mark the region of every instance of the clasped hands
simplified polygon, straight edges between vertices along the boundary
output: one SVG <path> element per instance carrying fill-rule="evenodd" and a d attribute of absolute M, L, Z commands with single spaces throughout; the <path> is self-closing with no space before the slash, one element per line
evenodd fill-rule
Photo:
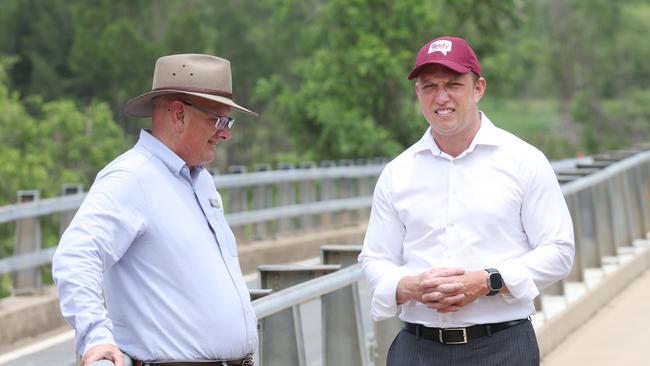
<path fill-rule="evenodd" d="M 441 313 L 456 312 L 479 297 L 490 293 L 487 284 L 487 272 L 483 270 L 477 271 L 466 271 L 461 268 L 435 268 L 414 276 L 404 276 L 398 284 L 396 292 L 397 303 L 401 304 L 408 301 L 417 301 Z"/>

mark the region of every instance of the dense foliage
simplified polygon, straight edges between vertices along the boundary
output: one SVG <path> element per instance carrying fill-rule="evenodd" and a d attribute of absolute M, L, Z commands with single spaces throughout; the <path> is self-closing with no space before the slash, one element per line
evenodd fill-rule
<path fill-rule="evenodd" d="M 644 1 L 574 0 L 242 0 L 236 1 L 180 0 L 176 1 L 116 0 L 4 0 L 0 17 L 0 53 L 6 74 L 0 85 L 1 120 L 0 173 L 3 178 L 0 200 L 10 201 L 18 188 L 40 187 L 46 196 L 57 192 L 56 185 L 68 179 L 88 184 L 100 166 L 134 141 L 138 130 L 149 121 L 127 119 L 120 108 L 129 98 L 149 89 L 154 60 L 161 55 L 183 52 L 205 52 L 219 55 L 232 60 L 236 100 L 263 114 L 259 120 L 240 115 L 233 139 L 218 150 L 216 166 L 223 170 L 228 164 L 350 158 L 393 155 L 415 141 L 427 126 L 417 107 L 412 83 L 405 79 L 418 47 L 435 35 L 452 34 L 467 38 L 480 56 L 489 87 L 483 109 L 501 117 L 494 120 L 546 151 L 553 158 L 630 144 L 648 138 L 647 110 L 650 48 L 644 38 L 650 30 L 650 4 Z"/>
<path fill-rule="evenodd" d="M 0 177 L 2 177 L 2 189 L 0 197 L 0 205 L 6 204 L 15 200 L 16 192 L 22 189 L 39 189 L 43 197 L 59 195 L 63 183 L 82 183 L 87 187 L 96 173 L 117 153 L 126 148 L 124 133 L 114 121 L 110 109 L 105 103 L 95 102 L 79 107 L 73 100 L 61 99 L 46 101 L 41 96 L 34 96 L 21 100 L 18 93 L 10 91 L 6 85 L 6 58 L 4 66 L 0 61 L 0 132 Z"/>
<path fill-rule="evenodd" d="M 650 34 L 650 3 L 638 0 L 284 0 L 2 0 L 0 10 L 0 206 L 14 202 L 18 189 L 39 189 L 42 197 L 58 196 L 63 183 L 81 183 L 87 188 L 100 168 L 135 141 L 138 130 L 149 121 L 127 119 L 120 108 L 128 99 L 149 89 L 155 58 L 172 53 L 211 53 L 232 60 L 235 100 L 262 113 L 259 120 L 239 115 L 233 139 L 219 148 L 215 165 L 222 170 L 232 164 L 392 156 L 411 144 L 422 134 L 426 126 L 417 106 L 412 83 L 405 79 L 420 46 L 436 35 L 456 35 L 467 38 L 480 57 L 489 88 L 481 106 L 493 121 L 541 148 L 551 159 L 630 145 L 650 138 L 650 46 L 645 38 Z M 59 233 L 55 216 L 42 219 L 44 245 L 55 245 Z M 0 225 L 0 258 L 12 253 L 13 225 Z M 7 295 L 9 276 L 0 277 L 0 297 Z"/>

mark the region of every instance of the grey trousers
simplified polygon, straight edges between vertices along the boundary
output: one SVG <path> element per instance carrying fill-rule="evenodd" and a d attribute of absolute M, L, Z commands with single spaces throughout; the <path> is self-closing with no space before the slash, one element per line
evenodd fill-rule
<path fill-rule="evenodd" d="M 531 322 L 527 321 L 491 335 L 471 340 L 467 344 L 457 345 L 447 345 L 425 339 L 417 339 L 415 335 L 403 330 L 397 336 L 390 347 L 387 358 L 387 366 L 462 366 L 505 366 L 509 365 L 524 366 L 538 366 L 540 362 L 539 350 L 534 330 Z"/>

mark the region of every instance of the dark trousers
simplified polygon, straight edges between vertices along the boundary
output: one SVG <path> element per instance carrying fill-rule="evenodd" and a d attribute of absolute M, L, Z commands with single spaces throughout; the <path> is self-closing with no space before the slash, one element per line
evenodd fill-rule
<path fill-rule="evenodd" d="M 488 336 L 470 340 L 467 344 L 455 345 L 442 344 L 434 341 L 420 338 L 404 330 L 399 333 L 389 348 L 387 360 L 387 366 L 462 366 L 505 366 L 509 365 L 524 366 L 538 366 L 540 362 L 539 350 L 534 330 L 530 320 Z"/>

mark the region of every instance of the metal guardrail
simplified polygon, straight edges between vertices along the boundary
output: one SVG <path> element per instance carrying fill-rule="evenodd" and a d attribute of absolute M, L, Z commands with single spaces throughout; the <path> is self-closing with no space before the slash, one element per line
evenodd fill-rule
<path fill-rule="evenodd" d="M 246 188 L 264 185 L 270 185 L 295 182 L 311 182 L 326 179 L 354 179 L 372 177 L 378 177 L 382 170 L 384 165 L 335 167 L 256 172 L 241 174 L 214 175 L 215 186 L 219 189 Z M 0 207 L 0 224 L 31 217 L 48 215 L 78 209 L 85 198 L 87 193 L 81 193 L 73 195 L 55 197 L 39 200 L 34 202 L 13 204 Z M 252 223 L 253 219 L 243 220 Z"/>
<path fill-rule="evenodd" d="M 357 210 L 371 207 L 372 201 L 372 196 L 362 196 L 364 197 L 347 198 L 286 206 L 282 206 L 266 209 L 262 209 L 254 211 L 238 213 L 227 214 L 226 219 L 230 225 L 234 226 L 274 220 L 276 219 L 285 218 L 297 217 L 305 215 L 313 215 L 348 210 Z"/>
<path fill-rule="evenodd" d="M 357 364 L 362 365 L 378 365 L 384 362 L 390 339 L 399 328 L 399 322 L 375 323 L 373 333 L 364 328 L 359 290 L 362 277 L 359 265 L 354 263 L 360 247 L 336 259 L 347 268 L 330 273 L 332 261 L 323 255 L 325 266 L 274 268 L 260 268 L 261 287 L 274 289 L 274 293 L 264 296 L 268 291 L 258 291 L 253 306 L 260 322 L 260 341 L 259 365 L 266 366 L 293 364 L 302 366 L 307 364 L 300 306 L 314 300 L 320 300 L 321 308 L 323 351 L 323 365 Z M 566 297 L 565 287 L 568 282 L 583 282 L 585 270 L 602 266 L 602 258 L 615 255 L 619 249 L 631 246 L 635 238 L 643 238 L 650 230 L 650 151 L 628 151 L 553 164 L 572 216 L 576 240 L 576 256 L 573 270 L 567 279 L 542 291 L 544 296 Z M 301 209 L 309 208 L 307 212 L 330 212 L 339 204 L 348 209 L 369 205 L 369 197 L 340 198 L 336 204 L 328 201 L 261 209 L 250 220 L 244 216 L 230 216 L 238 224 L 246 224 L 275 217 L 295 217 Z M 252 184 L 280 183 L 265 172 L 249 179 Z M 535 305 L 539 312 L 545 312 L 544 302 L 538 297 Z M 368 334 L 374 334 L 374 339 L 367 339 Z"/>
<path fill-rule="evenodd" d="M 240 174 L 214 175 L 214 181 L 217 189 L 243 188 L 264 185 L 271 185 L 285 183 L 318 181 L 324 179 L 352 179 L 372 177 L 378 177 L 385 164 L 381 163 L 376 165 L 360 166 L 351 166 L 323 168 L 296 169 L 272 171 L 255 172 Z M 0 224 L 31 217 L 49 215 L 78 209 L 85 198 L 87 193 L 80 193 L 76 194 L 43 199 L 33 202 L 0 206 Z M 567 159 L 552 163 L 555 170 L 576 166 L 576 159 Z M 241 219 L 238 215 L 232 224 L 248 223 L 264 220 L 260 219 Z"/>
<path fill-rule="evenodd" d="M 258 318 L 259 319 L 275 314 L 286 309 L 321 297 L 326 294 L 351 285 L 361 279 L 361 269 L 359 264 L 356 264 L 319 278 L 308 281 L 291 287 L 276 293 L 272 293 L 260 299 L 253 301 L 253 307 Z"/>
<path fill-rule="evenodd" d="M 81 193 L 75 195 L 67 196 L 63 196 L 44 199 L 27 203 L 19 203 L 0 207 L 0 224 L 15 221 L 22 219 L 41 216 L 75 210 L 79 208 L 87 193 Z"/>
<path fill-rule="evenodd" d="M 281 165 L 282 170 L 245 173 L 244 167 L 233 167 L 232 171 L 237 173 L 214 176 L 215 184 L 226 203 L 226 219 L 237 235 L 238 241 L 257 240 L 275 237 L 291 232 L 333 228 L 343 219 L 348 222 L 363 222 L 371 205 L 371 194 L 376 179 L 382 170 L 385 163 L 384 159 L 374 159 L 365 165 L 352 165 L 352 161 L 341 161 L 339 167 L 330 161 L 322 162 L 320 168 L 311 163 L 298 170 L 287 164 Z M 25 281 L 14 282 L 14 293 L 26 294 L 39 288 L 41 283 L 37 278 L 37 267 L 51 263 L 54 248 L 42 249 L 40 216 L 61 215 L 60 235 L 67 226 L 87 195 L 80 185 L 66 184 L 62 190 L 63 196 L 39 200 L 38 191 L 19 191 L 19 203 L 0 207 L 0 224 L 16 223 L 14 256 L 0 259 L 0 274 L 15 273 L 19 277 L 30 277 Z M 57 243 L 46 243 L 45 247 L 51 247 Z M 265 164 L 259 169 L 269 169 Z"/>
<path fill-rule="evenodd" d="M 313 226 L 328 227 L 333 221 L 325 215 L 343 211 L 368 210 L 371 205 L 371 194 L 375 180 L 383 168 L 385 160 L 375 159 L 375 165 L 361 165 L 331 166 L 333 162 L 321 164 L 330 167 L 316 168 L 311 164 L 303 164 L 309 168 L 297 169 L 290 168 L 282 170 L 220 175 L 214 176 L 215 185 L 230 201 L 228 206 L 233 212 L 226 213 L 226 219 L 236 232 L 240 241 L 245 236 L 244 229 L 249 226 L 255 230 L 255 240 L 275 233 L 269 233 L 268 223 L 282 221 L 274 226 L 276 231 L 284 231 L 309 228 Z M 79 185 L 66 185 L 63 190 L 67 195 L 0 207 L 0 224 L 31 219 L 46 215 L 67 213 L 67 222 L 86 197 Z M 0 275 L 37 267 L 51 262 L 53 248 L 43 250 L 37 250 L 0 259 Z M 568 182 L 579 176 L 562 173 L 581 165 L 595 165 L 592 156 L 580 159 L 569 159 L 551 162 L 560 179 Z M 605 167 L 607 163 L 626 156 L 624 151 L 623 155 L 619 154 L 600 161 L 600 168 Z M 67 223 L 61 223 L 61 231 L 66 227 Z M 276 202 L 272 202 L 271 196 L 276 196 Z M 237 171 L 246 171 L 240 167 Z M 296 196 L 301 201 L 296 203 Z M 30 241 L 35 239 L 30 234 Z"/>
<path fill-rule="evenodd" d="M 576 240 L 576 255 L 573 270 L 567 279 L 543 290 L 544 297 L 566 297 L 565 285 L 572 282 L 584 282 L 584 274 L 587 270 L 602 267 L 602 259 L 617 255 L 618 251 L 632 246 L 635 239 L 645 239 L 650 231 L 650 150 L 618 157 L 620 162 L 602 164 L 598 157 L 579 163 L 600 167 L 585 178 L 580 176 L 561 186 L 572 216 Z M 384 327 L 375 323 L 374 339 L 355 340 L 359 334 L 368 334 L 358 329 L 346 332 L 333 329 L 326 322 L 328 315 L 334 312 L 348 324 L 361 324 L 359 302 L 347 303 L 348 308 L 332 308 L 325 298 L 343 289 L 358 294 L 358 284 L 362 279 L 359 264 L 279 291 L 254 301 L 253 305 L 259 320 L 263 323 L 266 319 L 291 310 L 282 320 L 287 321 L 292 313 L 295 321 L 300 322 L 299 314 L 295 309 L 302 304 L 317 298 L 321 298 L 323 326 L 323 366 L 338 365 L 344 360 L 345 364 L 378 365 L 384 364 L 389 342 L 381 342 L 379 338 L 391 339 L 400 327 L 399 322 L 393 322 Z M 299 355 L 304 354 L 304 340 L 294 339 L 304 336 L 297 330 L 292 337 L 284 338 L 286 344 L 280 347 L 285 353 L 278 363 L 275 353 L 270 357 L 262 346 L 259 356 L 262 366 L 271 366 L 283 364 L 303 364 Z M 260 338 L 278 338 L 285 329 L 261 327 Z M 328 346 L 328 342 L 339 345 L 354 344 L 360 348 L 355 351 L 347 348 L 338 350 L 338 357 Z M 546 312 L 541 296 L 536 299 L 537 312 Z M 340 339 L 335 342 L 328 333 L 335 333 Z M 564 165 L 557 174 L 562 176 L 562 171 L 573 167 Z M 294 356 L 286 355 L 286 349 L 294 349 Z"/>
<path fill-rule="evenodd" d="M 17 255 L 4 259 L 0 259 L 0 275 L 19 271 L 29 269 L 51 263 L 56 247 L 49 248 L 26 254 Z"/>
<path fill-rule="evenodd" d="M 244 187 L 248 186 L 294 182 L 345 178 L 350 179 L 373 176 L 379 176 L 385 164 L 384 163 L 373 165 L 359 165 L 322 168 L 294 169 L 272 171 L 254 172 L 243 174 L 215 175 L 214 179 L 217 189 L 226 188 Z"/>

